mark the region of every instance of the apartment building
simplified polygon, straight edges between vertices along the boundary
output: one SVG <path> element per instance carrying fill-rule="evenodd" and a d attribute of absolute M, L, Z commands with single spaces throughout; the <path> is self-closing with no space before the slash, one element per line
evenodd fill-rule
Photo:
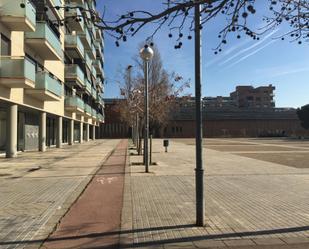
<path fill-rule="evenodd" d="M 104 102 L 102 98 L 104 91 L 104 40 L 103 33 L 94 24 L 91 17 L 91 12 L 96 10 L 96 0 L 50 0 L 22 1 L 0 0 L 0 140 L 0 150 L 6 150 L 6 157 L 15 157 L 18 151 L 36 150 L 45 151 L 47 147 L 60 147 L 64 144 L 72 145 L 77 142 L 81 143 L 90 139 L 95 139 L 99 132 L 98 125 L 104 121 Z"/>
<path fill-rule="evenodd" d="M 275 87 L 270 84 L 270 85 L 266 86 L 262 86 L 255 88 L 252 86 L 237 86 L 235 91 L 230 94 L 231 99 L 236 102 L 238 107 L 243 108 L 274 108 L 275 106 L 274 97 L 274 93 Z"/>

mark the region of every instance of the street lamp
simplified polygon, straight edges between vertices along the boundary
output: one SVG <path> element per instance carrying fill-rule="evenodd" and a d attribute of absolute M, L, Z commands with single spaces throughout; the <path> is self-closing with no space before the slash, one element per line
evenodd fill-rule
<path fill-rule="evenodd" d="M 140 56 L 144 62 L 144 67 L 145 87 L 144 91 L 145 97 L 145 108 L 144 112 L 145 118 L 144 131 L 144 154 L 145 168 L 145 172 L 148 173 L 149 171 L 148 149 L 149 127 L 149 117 L 148 98 L 148 76 L 149 62 L 152 58 L 154 54 L 153 50 L 147 45 L 145 45 L 140 51 Z"/>

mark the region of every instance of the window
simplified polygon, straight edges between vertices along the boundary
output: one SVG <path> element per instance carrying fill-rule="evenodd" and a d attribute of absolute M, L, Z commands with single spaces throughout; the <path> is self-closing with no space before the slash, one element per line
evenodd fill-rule
<path fill-rule="evenodd" d="M 0 54 L 3 56 L 10 56 L 11 54 L 11 43 L 10 39 L 6 37 L 2 34 L 1 35 L 1 43 Z"/>

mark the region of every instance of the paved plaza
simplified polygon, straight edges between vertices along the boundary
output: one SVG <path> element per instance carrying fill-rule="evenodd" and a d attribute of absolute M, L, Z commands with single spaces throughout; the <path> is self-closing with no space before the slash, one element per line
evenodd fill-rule
<path fill-rule="evenodd" d="M 0 158 L 0 248 L 91 248 L 95 249 L 122 248 L 154 248 L 158 249 L 185 248 L 286 249 L 309 249 L 309 163 L 309 141 L 280 139 L 205 139 L 203 144 L 205 173 L 206 226 L 201 228 L 195 226 L 195 186 L 194 182 L 195 148 L 193 139 L 171 139 L 168 153 L 164 153 L 163 140 L 153 139 L 153 164 L 150 168 L 150 173 L 146 174 L 141 163 L 143 157 L 136 155 L 136 149 L 129 145 L 125 174 L 116 162 L 123 158 L 124 152 L 116 152 L 121 140 L 99 140 L 60 149 L 50 149 L 46 153 L 28 152 L 20 154 L 18 158 L 10 159 Z M 124 183 L 118 184 L 115 177 L 122 179 L 124 174 Z M 107 224 L 114 223 L 109 227 L 102 228 Z M 123 204 L 119 203 L 123 194 Z M 96 205 L 101 209 L 95 211 Z M 108 182 L 112 177 L 115 181 Z M 108 185 L 102 184 L 106 180 Z M 74 225 L 73 231 L 70 224 Z"/>
<path fill-rule="evenodd" d="M 0 158 L 0 248 L 2 249 L 31 247 L 38 248 L 42 241 L 47 238 L 61 218 L 84 189 L 95 173 L 115 147 L 120 140 L 97 140 L 91 142 L 70 146 L 66 146 L 62 149 L 51 149 L 44 153 L 34 152 L 28 152 L 20 154 L 17 158 L 11 159 Z"/>
<path fill-rule="evenodd" d="M 133 152 L 130 158 L 131 165 L 130 169 L 131 177 L 127 175 L 123 219 L 123 243 L 133 243 L 137 247 L 147 247 L 157 245 L 153 248 L 186 248 L 226 246 L 246 246 L 269 245 L 282 245 L 285 249 L 289 244 L 309 242 L 309 142 L 296 140 L 262 139 L 204 139 L 205 192 L 206 204 L 206 226 L 202 228 L 195 227 L 195 187 L 194 183 L 195 149 L 193 139 L 171 139 L 169 153 L 164 153 L 162 140 L 153 140 L 153 160 L 157 165 L 152 166 L 149 174 L 143 173 L 144 167 L 139 165 L 142 159 Z M 309 248 L 308 244 L 301 248 Z"/>

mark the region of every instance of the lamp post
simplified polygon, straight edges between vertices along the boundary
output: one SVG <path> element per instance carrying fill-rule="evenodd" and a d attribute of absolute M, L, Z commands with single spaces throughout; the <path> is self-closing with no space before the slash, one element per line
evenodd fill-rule
<path fill-rule="evenodd" d="M 205 210 L 204 189 L 204 172 L 202 158 L 202 140 L 203 136 L 202 131 L 202 117 L 201 94 L 201 81 L 202 77 L 201 62 L 201 9 L 201 5 L 197 4 L 195 7 L 195 60 L 195 97 L 196 119 L 196 166 L 195 170 L 196 200 L 196 226 L 204 226 L 204 214 Z"/>
<path fill-rule="evenodd" d="M 144 68 L 145 86 L 144 93 L 145 97 L 144 100 L 145 104 L 144 116 L 145 114 L 144 135 L 144 154 L 145 168 L 145 172 L 148 173 L 149 172 L 149 168 L 148 149 L 149 127 L 149 116 L 148 97 L 148 72 L 149 62 L 152 58 L 154 53 L 152 49 L 147 45 L 145 45 L 140 51 L 140 56 L 144 62 Z"/>

